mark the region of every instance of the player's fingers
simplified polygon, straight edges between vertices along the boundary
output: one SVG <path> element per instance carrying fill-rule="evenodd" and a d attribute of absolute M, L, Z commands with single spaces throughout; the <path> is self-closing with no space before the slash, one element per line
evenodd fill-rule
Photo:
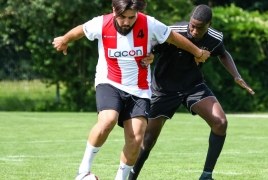
<path fill-rule="evenodd" d="M 250 88 L 247 88 L 247 91 L 253 95 L 256 93 Z"/>
<path fill-rule="evenodd" d="M 238 78 L 234 80 L 242 87 L 245 88 L 248 92 L 252 94 L 252 95 L 256 93 L 246 84 L 242 78 Z"/>
<path fill-rule="evenodd" d="M 151 52 L 150 54 L 146 54 L 146 56 L 141 60 L 148 65 L 152 63 L 154 59 L 154 56 Z"/>
<path fill-rule="evenodd" d="M 199 65 L 199 61 L 200 63 L 199 59 L 195 58 L 194 58 L 197 65 Z"/>
<path fill-rule="evenodd" d="M 247 89 L 248 86 L 247 85 L 241 78 L 239 81 L 238 79 L 238 84 L 242 87 Z"/>
<path fill-rule="evenodd" d="M 256 93 L 246 84 L 243 84 L 244 88 L 250 93 L 251 93 L 252 95 Z"/>
<path fill-rule="evenodd" d="M 67 55 L 67 49 L 64 49 L 63 52 L 64 55 Z"/>
<path fill-rule="evenodd" d="M 54 47 L 58 50 L 56 51 L 61 51 L 61 45 L 54 45 L 57 47 Z"/>
<path fill-rule="evenodd" d="M 210 56 L 210 52 L 206 50 L 202 50 L 202 54 L 203 53 L 201 57 L 196 59 L 200 60 L 197 62 L 205 62 L 207 58 L 211 57 Z"/>
<path fill-rule="evenodd" d="M 141 67 L 147 69 L 148 67 L 148 66 L 144 60 L 141 60 L 140 63 Z"/>

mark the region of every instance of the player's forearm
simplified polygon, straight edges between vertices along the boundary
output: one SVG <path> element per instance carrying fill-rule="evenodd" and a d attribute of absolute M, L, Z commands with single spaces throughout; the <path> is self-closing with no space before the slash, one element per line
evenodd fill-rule
<path fill-rule="evenodd" d="M 190 41 L 186 38 L 179 34 L 175 32 L 171 31 L 171 32 L 167 40 L 167 42 L 168 42 L 175 45 L 176 46 L 189 52 L 195 56 L 196 58 L 197 56 L 197 58 L 202 56 L 203 54 L 202 50 L 196 46 Z"/>
<path fill-rule="evenodd" d="M 224 51 L 226 52 L 222 55 L 218 57 L 221 63 L 226 69 L 227 70 L 231 73 L 234 78 L 240 77 L 240 75 L 232 58 L 230 54 L 226 51 Z"/>
<path fill-rule="evenodd" d="M 72 29 L 63 36 L 63 41 L 66 45 L 67 44 L 78 39 L 83 38 L 81 37 L 85 36 L 83 29 L 83 25 L 80 25 Z"/>

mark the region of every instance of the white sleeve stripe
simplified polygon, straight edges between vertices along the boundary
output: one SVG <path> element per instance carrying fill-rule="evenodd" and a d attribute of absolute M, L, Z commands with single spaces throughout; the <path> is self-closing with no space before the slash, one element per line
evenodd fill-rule
<path fill-rule="evenodd" d="M 183 26 L 169 26 L 170 28 L 176 32 L 187 32 L 187 26 L 189 25 L 185 25 Z"/>
<path fill-rule="evenodd" d="M 222 41 L 223 37 L 223 34 L 214 30 L 213 31 L 210 27 L 208 30 L 208 34 L 213 37 L 221 41 Z"/>

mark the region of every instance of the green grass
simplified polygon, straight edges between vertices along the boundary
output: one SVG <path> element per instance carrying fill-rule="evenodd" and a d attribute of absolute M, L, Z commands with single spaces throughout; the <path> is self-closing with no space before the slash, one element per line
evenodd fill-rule
<path fill-rule="evenodd" d="M 0 81 L 0 111 L 32 111 L 38 109 L 44 109 L 44 107 L 48 104 L 52 104 L 55 102 L 56 96 L 55 94 L 56 90 L 55 86 L 46 87 L 46 85 L 39 80 L 34 80 L 32 81 Z"/>
<path fill-rule="evenodd" d="M 96 113 L 41 113 L 19 112 L 0 112 L 0 169 L 1 179 L 6 180 L 65 180 L 74 179 L 84 151 L 89 130 L 96 121 Z M 157 143 L 143 169 L 139 178 L 141 180 L 197 180 L 202 170 L 206 155 L 208 142 L 209 128 L 200 117 L 187 114 L 176 114 L 173 120 L 167 122 Z M 227 115 L 229 122 L 228 134 L 224 148 L 214 171 L 214 178 L 217 180 L 264 180 L 268 179 L 268 115 L 264 115 L 257 117 L 248 115 L 242 116 Z M 92 172 L 98 175 L 101 180 L 113 180 L 115 176 L 119 163 L 120 153 L 124 143 L 123 136 L 123 130 L 116 126 L 95 159 Z"/>

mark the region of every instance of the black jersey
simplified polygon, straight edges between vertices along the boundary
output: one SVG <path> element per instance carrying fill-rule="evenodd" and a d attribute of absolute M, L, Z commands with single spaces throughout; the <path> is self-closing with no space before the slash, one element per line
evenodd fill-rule
<path fill-rule="evenodd" d="M 158 59 L 153 73 L 152 80 L 152 87 L 153 93 L 160 94 L 164 94 L 172 92 L 178 92 L 193 87 L 198 84 L 204 82 L 203 75 L 201 70 L 202 62 L 197 65 L 192 54 L 171 44 L 163 43 L 154 46 L 152 50 L 153 54 L 159 53 Z M 221 55 L 225 52 L 225 48 L 223 42 L 223 34 L 220 32 L 210 27 L 202 39 L 198 42 L 194 42 L 192 37 L 189 31 L 189 22 L 180 22 L 173 25 L 169 26 L 172 30 L 182 35 L 188 39 L 199 48 L 207 50 L 211 53 L 210 56 L 215 57 Z"/>

